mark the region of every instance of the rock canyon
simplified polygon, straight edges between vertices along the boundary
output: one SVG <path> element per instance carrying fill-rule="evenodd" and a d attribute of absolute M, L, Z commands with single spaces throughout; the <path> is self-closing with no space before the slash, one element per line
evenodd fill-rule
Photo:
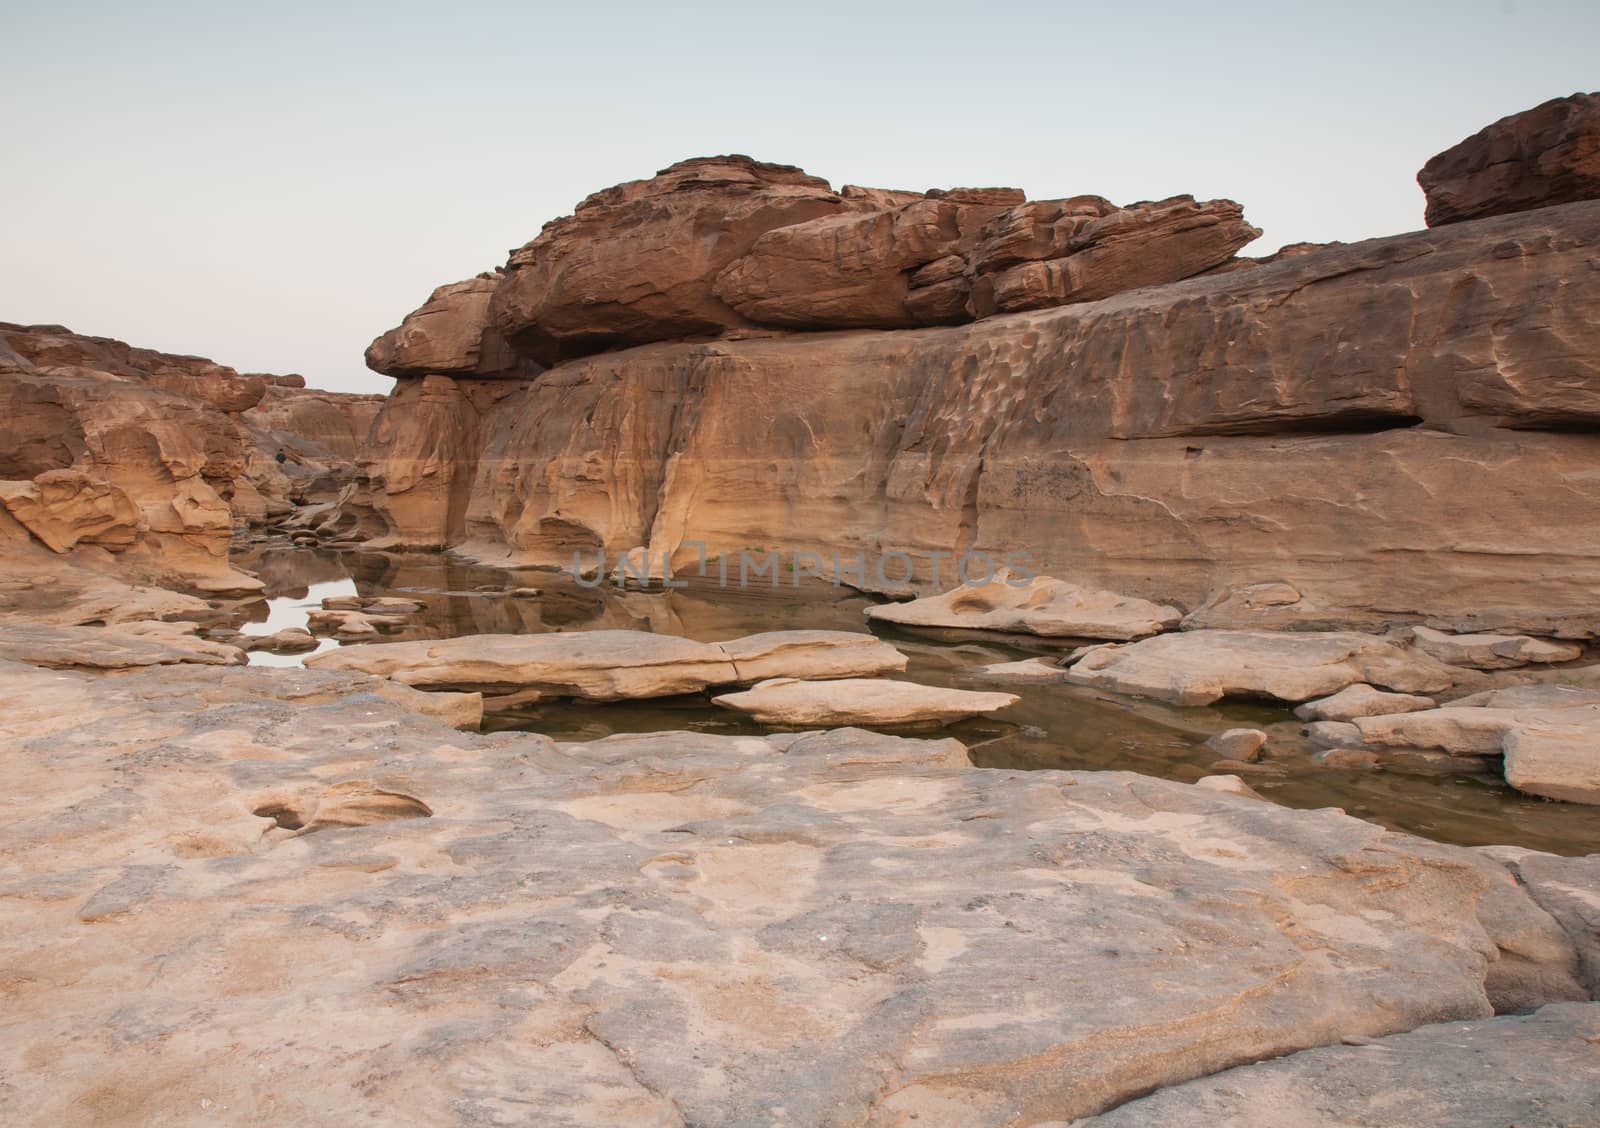
<path fill-rule="evenodd" d="M 303 1123 L 767 1125 L 1586 1124 L 1600 1105 L 1600 93 L 1578 94 L 1510 115 L 1425 163 L 1426 230 L 1242 257 L 1259 232 L 1234 200 L 1030 199 L 1018 188 L 866 189 L 743 156 L 698 157 L 589 196 L 491 270 L 439 286 L 364 353 L 393 392 L 356 396 L 45 325 L 0 324 L 0 762 L 3 766 L 0 1115 L 7 1124 Z"/>

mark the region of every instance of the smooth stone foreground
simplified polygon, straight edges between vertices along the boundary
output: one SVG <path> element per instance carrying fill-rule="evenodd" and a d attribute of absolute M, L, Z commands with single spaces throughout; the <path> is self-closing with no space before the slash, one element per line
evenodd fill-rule
<path fill-rule="evenodd" d="M 790 727 L 858 725 L 873 727 L 908 727 L 941 725 L 989 713 L 1016 703 L 1020 699 L 1014 694 L 961 690 L 883 679 L 849 679 L 810 681 L 780 678 L 760 682 L 749 690 L 713 697 L 714 704 L 746 713 L 760 723 Z"/>
<path fill-rule="evenodd" d="M 1530 1015 L 1431 1025 L 1357 1046 L 1330 1046 L 1303 1051 L 1277 1060 L 1243 1066 L 1155 1093 L 1080 1124 L 1097 1128 L 1285 1128 L 1415 1125 L 1491 1126 L 1576 1125 L 1594 1124 L 1600 1099 L 1600 1003 L 1551 1004 Z"/>
<path fill-rule="evenodd" d="M 1455 678 L 1451 670 L 1432 657 L 1374 635 L 1351 632 L 1280 632 L 1237 630 L 1198 630 L 1160 636 L 1124 645 L 1110 644 L 1090 649 L 1068 671 L 1067 681 L 1105 690 L 1147 696 L 1183 706 L 1204 706 L 1228 696 L 1265 696 L 1292 703 L 1329 696 L 1356 683 L 1368 683 L 1407 693 L 1431 693 L 1450 688 Z"/>
<path fill-rule="evenodd" d="M 195 636 L 193 623 L 129 622 L 110 627 L 51 625 L 15 619 L 0 620 L 0 660 L 21 662 L 52 668 L 114 670 L 187 663 L 214 665 L 245 665 L 249 659 L 241 648 Z"/>
<path fill-rule="evenodd" d="M 527 635 L 473 635 L 441 640 L 402 642 L 342 648 L 306 659 L 310 668 L 352 670 L 379 675 L 422 689 L 464 688 L 517 693 L 521 700 L 532 700 L 536 694 L 605 701 L 699 693 L 713 686 L 757 681 L 781 675 L 805 678 L 846 678 L 902 671 L 908 660 L 893 647 L 867 634 L 817 630 L 767 632 L 721 643 L 702 643 L 679 637 L 628 630 L 609 630 Z"/>
<path fill-rule="evenodd" d="M 0 766 L 8 780 L 0 840 L 7 1037 L 0 1041 L 0 1119 L 8 1123 L 245 1122 L 756 1124 L 1016 1124 L 1089 1116 L 1155 1088 L 1305 1048 L 1580 998 L 1569 893 L 1540 908 L 1541 881 L 1520 887 L 1503 861 L 1479 851 L 1436 845 L 1331 811 L 1304 811 L 1128 773 L 971 770 L 960 744 L 843 731 L 761 738 L 666 732 L 561 746 L 531 733 L 463 734 L 368 693 L 322 699 L 342 677 L 319 671 L 184 667 L 101 676 L 0 663 Z M 1562 868 L 1563 886 L 1594 898 L 1595 882 Z M 1512 1096 L 1526 1089 L 1519 1077 L 1486 1072 Z M 1518 854 L 1512 863 L 1531 874 L 1543 856 Z"/>
<path fill-rule="evenodd" d="M 1121 640 L 1141 639 L 1178 626 L 1183 617 L 1179 609 L 1108 591 L 1083 587 L 1055 577 L 1037 576 L 1025 584 L 1005 576 L 984 584 L 959 587 L 951 591 L 906 602 L 869 606 L 864 612 L 870 619 L 910 626 L 973 629 L 1056 637 Z"/>

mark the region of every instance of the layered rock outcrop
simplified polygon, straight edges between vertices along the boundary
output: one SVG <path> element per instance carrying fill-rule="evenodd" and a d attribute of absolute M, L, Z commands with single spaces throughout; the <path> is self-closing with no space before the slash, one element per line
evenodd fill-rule
<path fill-rule="evenodd" d="M 503 271 L 439 287 L 425 304 L 371 344 L 365 359 L 375 370 L 401 378 L 440 374 L 477 377 L 534 376 L 540 368 L 584 355 L 660 341 L 709 338 L 770 328 L 805 330 L 909 327 L 963 322 L 1000 312 L 1093 300 L 1128 288 L 1180 280 L 1230 262 L 1238 249 L 1259 235 L 1232 200 L 1198 203 L 1189 196 L 1121 208 L 1094 196 L 1029 203 L 1020 189 L 949 189 L 924 193 L 845 187 L 839 191 L 796 168 L 727 155 L 680 162 L 651 177 L 596 193 L 511 256 Z"/>
<path fill-rule="evenodd" d="M 354 471 L 354 456 L 383 400 L 304 390 L 302 378 L 242 373 L 204 358 L 174 355 L 71 332 L 63 327 L 0 324 L 0 536 L 11 546 L 33 541 L 57 553 L 77 552 L 92 560 L 218 592 L 257 590 L 260 583 L 228 566 L 227 547 L 236 523 L 286 514 L 315 494 L 333 502 Z M 284 448 L 294 459 L 280 467 L 273 456 Z"/>
<path fill-rule="evenodd" d="M 454 546 L 478 556 L 562 565 L 644 547 L 688 566 L 697 540 L 713 554 L 751 545 L 868 556 L 867 587 L 874 553 L 908 551 L 926 580 L 931 553 L 1029 551 L 1031 569 L 1189 609 L 1226 587 L 1275 581 L 1297 598 L 1275 601 L 1273 626 L 1424 616 L 1438 625 L 1588 637 L 1600 630 L 1590 595 L 1600 576 L 1600 492 L 1588 469 L 1600 453 L 1600 272 L 1600 202 L 1574 204 L 1339 247 L 1068 307 L 997 316 L 963 326 L 880 332 L 781 334 L 769 339 L 657 344 L 565 362 L 532 380 L 402 379 L 376 426 L 368 466 L 374 492 L 351 522 L 387 542 Z M 1253 625 L 1249 608 L 1217 606 L 1207 625 Z"/>
<path fill-rule="evenodd" d="M 1431 226 L 1600 197 L 1600 93 L 1579 94 L 1551 100 L 1533 108 L 1501 119 L 1430 160 L 1417 175 L 1427 198 L 1426 221 Z"/>

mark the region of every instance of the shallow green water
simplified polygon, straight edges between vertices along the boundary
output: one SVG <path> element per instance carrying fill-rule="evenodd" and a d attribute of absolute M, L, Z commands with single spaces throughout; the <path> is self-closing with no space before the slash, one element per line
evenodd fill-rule
<path fill-rule="evenodd" d="M 508 572 L 428 554 L 332 553 L 267 543 L 236 554 L 236 560 L 263 576 L 270 599 L 242 606 L 247 621 L 286 627 L 325 594 L 404 595 L 425 601 L 428 609 L 387 640 L 599 629 L 636 629 L 714 642 L 767 630 L 807 628 L 870 631 L 896 644 L 911 659 L 904 678 L 926 684 L 1007 690 L 1023 700 L 992 718 L 963 722 L 945 731 L 967 744 L 978 767 L 1130 770 L 1188 783 L 1210 773 L 1216 757 L 1201 746 L 1208 735 L 1244 724 L 1270 733 L 1267 765 L 1246 777 L 1251 786 L 1278 803 L 1297 808 L 1336 807 L 1389 827 L 1463 845 L 1514 844 L 1567 854 L 1600 852 L 1600 809 L 1521 796 L 1496 777 L 1439 777 L 1383 771 L 1342 771 L 1315 766 L 1290 710 L 1270 703 L 1233 702 L 1192 710 L 1066 685 L 999 685 L 970 678 L 969 667 L 1036 654 L 1060 654 L 1071 645 L 1034 639 L 906 630 L 872 624 L 862 616 L 869 598 L 825 584 L 744 592 L 708 587 L 659 593 L 586 588 L 547 572 Z M 758 733 L 765 730 L 739 715 L 695 697 L 600 705 L 550 704 L 489 721 L 489 728 L 519 728 L 566 740 L 592 739 L 612 733 L 683 729 L 719 733 Z M 542 589 L 540 598 L 511 597 L 506 589 L 530 586 Z M 257 654 L 261 664 L 295 664 L 299 659 Z"/>

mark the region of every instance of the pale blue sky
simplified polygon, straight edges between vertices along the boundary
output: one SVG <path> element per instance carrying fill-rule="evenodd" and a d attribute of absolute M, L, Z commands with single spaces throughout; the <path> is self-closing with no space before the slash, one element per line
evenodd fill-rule
<path fill-rule="evenodd" d="M 1248 254 L 1303 240 L 1356 239 L 1422 227 L 1422 197 L 1413 174 L 1429 156 L 1497 118 L 1555 96 L 1600 87 L 1600 1 L 1388 3 L 981 4 L 757 3 L 91 3 L 0 0 L 0 320 L 49 321 L 162 349 L 201 353 L 245 370 L 301 371 L 317 386 L 382 392 L 390 383 L 362 368 L 365 343 L 420 303 L 434 285 L 490 268 L 589 192 L 695 155 L 736 152 L 801 166 L 834 182 L 902 188 L 1009 184 L 1043 197 L 1094 192 L 1124 203 L 1183 192 L 1236 198 L 1265 235 Z"/>

